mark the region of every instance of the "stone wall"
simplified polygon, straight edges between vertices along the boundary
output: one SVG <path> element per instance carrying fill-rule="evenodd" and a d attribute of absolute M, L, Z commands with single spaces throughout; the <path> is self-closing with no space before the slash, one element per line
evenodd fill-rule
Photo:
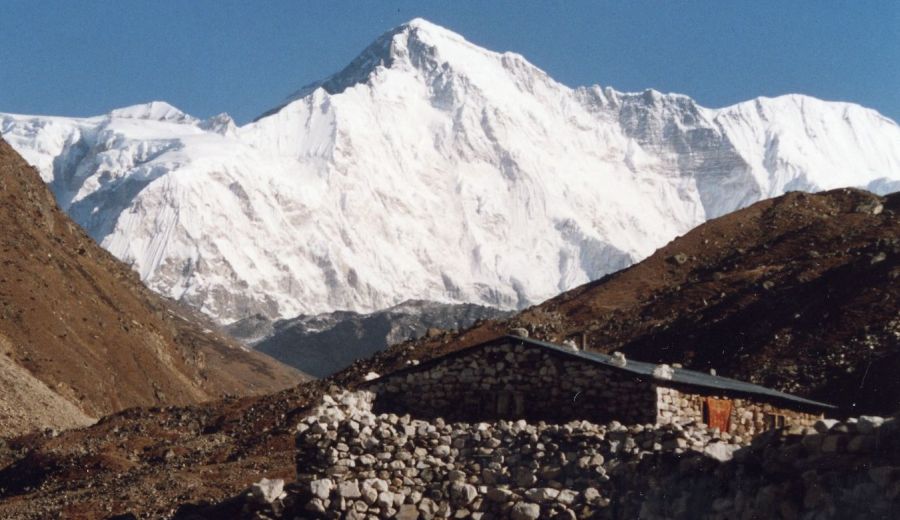
<path fill-rule="evenodd" d="M 649 381 L 538 347 L 508 344 L 497 344 L 475 349 L 462 355 L 445 358 L 430 366 L 384 378 L 368 387 L 378 395 L 375 405 L 376 411 L 405 413 L 424 418 L 442 417 L 449 420 L 465 420 L 470 421 L 521 418 L 559 423 L 579 419 L 601 422 L 615 419 L 627 423 L 639 424 L 656 423 L 657 392 Z"/>
<path fill-rule="evenodd" d="M 637 513 L 624 515 L 611 503 L 620 492 L 614 482 L 616 473 L 628 472 L 643 459 L 666 455 L 720 461 L 729 460 L 741 447 L 723 440 L 717 431 L 673 425 L 658 426 L 624 425 L 615 420 L 605 425 L 580 420 L 562 424 L 530 423 L 524 420 L 471 423 L 467 422 L 427 421 L 404 415 L 372 413 L 370 392 L 338 392 L 324 397 L 323 403 L 297 426 L 297 480 L 290 490 L 283 518 L 345 518 L 349 520 L 379 518 L 420 519 L 451 518 L 535 520 L 540 519 L 573 520 L 577 518 L 638 518 Z"/>
<path fill-rule="evenodd" d="M 886 418 L 865 416 L 840 422 L 826 419 L 817 421 L 813 428 L 804 428 L 801 435 L 790 434 L 785 430 L 767 432 L 755 438 L 752 444 L 733 453 L 733 458 L 723 464 L 701 459 L 666 459 L 646 458 L 629 472 L 612 476 L 619 489 L 611 504 L 623 506 L 636 514 L 621 514 L 619 518 L 640 518 L 648 520 L 809 519 L 837 520 L 841 519 L 895 520 L 900 512 L 900 421 L 895 417 Z"/>
<path fill-rule="evenodd" d="M 713 393 L 704 393 L 698 389 L 678 389 L 659 385 L 656 390 L 658 397 L 658 423 L 665 424 L 676 422 L 684 424 L 693 422 L 700 423 L 705 422 L 704 405 L 707 398 L 728 399 L 732 401 L 732 407 L 728 432 L 723 432 L 747 439 L 774 427 L 797 428 L 812 427 L 818 419 L 822 418 L 823 414 L 798 411 L 747 398 L 733 398 L 725 395 Z M 777 416 L 783 417 L 783 424 L 778 424 Z"/>
<path fill-rule="evenodd" d="M 289 520 L 300 518 L 363 520 L 393 518 L 404 520 L 451 518 L 532 520 L 619 519 L 669 520 L 848 519 L 895 520 L 900 509 L 900 417 L 859 417 L 841 421 L 823 419 L 795 434 L 785 429 L 763 433 L 746 446 L 737 445 L 733 436 L 693 423 L 652 426 L 576 421 L 563 424 L 529 423 L 525 420 L 472 423 L 418 420 L 406 415 L 372 414 L 370 392 L 345 392 L 335 386 L 297 427 L 296 483 L 263 480 L 240 495 L 216 505 L 179 510 L 174 518 L 192 520 L 227 518 Z"/>

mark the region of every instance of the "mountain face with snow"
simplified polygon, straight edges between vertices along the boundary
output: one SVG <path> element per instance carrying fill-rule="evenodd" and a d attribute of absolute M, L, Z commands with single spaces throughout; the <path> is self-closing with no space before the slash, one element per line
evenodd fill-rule
<path fill-rule="evenodd" d="M 39 170 L 64 209 L 109 251 L 130 265 L 157 291 L 192 305 L 225 324 L 257 313 L 273 319 L 342 309 L 366 312 L 389 307 L 411 298 L 445 302 L 469 302 L 508 308 L 525 306 L 634 263 L 703 221 L 793 189 L 814 191 L 852 185 L 883 193 L 900 189 L 900 126 L 878 113 L 853 104 L 826 102 L 798 95 L 757 99 L 720 109 L 704 108 L 685 96 L 648 91 L 630 94 L 596 86 L 572 89 L 557 82 L 517 54 L 485 51 L 451 32 L 419 19 L 384 34 L 337 75 L 303 89 L 252 123 L 239 127 L 225 114 L 201 122 L 161 101 L 122 109 L 94 118 L 69 118 L 0 114 L 0 134 Z"/>

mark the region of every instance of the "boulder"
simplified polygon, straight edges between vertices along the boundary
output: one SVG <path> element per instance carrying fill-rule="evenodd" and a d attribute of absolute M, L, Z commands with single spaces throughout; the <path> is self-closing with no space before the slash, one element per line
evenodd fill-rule
<path fill-rule="evenodd" d="M 251 485 L 250 491 L 253 497 L 263 502 L 271 504 L 277 500 L 281 499 L 285 496 L 284 489 L 284 480 L 280 479 L 273 479 L 263 478 L 258 482 Z"/>
<path fill-rule="evenodd" d="M 510 511 L 510 518 L 513 520 L 537 520 L 541 515 L 541 510 L 539 505 L 526 502 L 519 502 L 514 504 Z"/>
<path fill-rule="evenodd" d="M 322 499 L 327 499 L 334 488 L 334 482 L 330 479 L 325 478 L 311 481 L 310 484 L 310 491 L 313 496 Z"/>

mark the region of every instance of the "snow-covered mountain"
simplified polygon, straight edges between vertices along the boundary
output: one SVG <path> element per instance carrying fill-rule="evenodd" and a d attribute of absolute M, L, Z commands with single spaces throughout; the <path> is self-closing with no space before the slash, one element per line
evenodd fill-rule
<path fill-rule="evenodd" d="M 198 307 L 223 323 L 259 313 L 274 318 L 344 309 L 370 312 L 411 298 L 515 307 L 535 302 L 640 260 L 669 240 L 708 219 L 789 190 L 819 190 L 851 185 L 884 193 L 900 188 L 900 126 L 878 113 L 853 104 L 826 102 L 798 95 L 757 99 L 722 109 L 702 108 L 689 97 L 652 91 L 628 94 L 597 86 L 573 89 L 558 83 L 517 54 L 489 52 L 432 23 L 417 19 L 383 35 L 340 73 L 295 93 L 285 104 L 240 128 L 225 114 L 202 122 L 161 101 L 84 119 L 0 114 L 1 135 L 42 172 L 62 206 L 108 250 L 134 267 L 152 288 Z"/>

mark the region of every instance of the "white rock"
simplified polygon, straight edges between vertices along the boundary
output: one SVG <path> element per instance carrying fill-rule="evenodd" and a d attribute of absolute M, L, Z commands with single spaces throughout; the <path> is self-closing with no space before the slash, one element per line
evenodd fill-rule
<path fill-rule="evenodd" d="M 814 427 L 817 432 L 821 434 L 827 433 L 833 426 L 840 421 L 833 419 L 819 419 L 814 423 Z"/>
<path fill-rule="evenodd" d="M 338 485 L 338 495 L 345 499 L 351 499 L 360 498 L 362 495 L 357 480 L 350 480 L 342 482 Z"/>
<path fill-rule="evenodd" d="M 671 380 L 674 375 L 674 369 L 670 366 L 666 364 L 660 364 L 655 366 L 653 370 L 653 376 L 658 379 L 667 380 Z"/>
<path fill-rule="evenodd" d="M 284 480 L 280 479 L 272 479 L 264 478 L 251 486 L 251 492 L 255 497 L 264 501 L 267 503 L 271 503 L 284 497 Z"/>
<path fill-rule="evenodd" d="M 310 481 L 310 491 L 312 495 L 321 499 L 327 499 L 334 488 L 334 482 L 330 479 L 321 479 Z"/>
<path fill-rule="evenodd" d="M 713 442 L 706 446 L 703 451 L 705 455 L 706 455 L 720 461 L 727 461 L 731 459 L 734 452 L 740 447 L 738 446 L 722 442 Z"/>
<path fill-rule="evenodd" d="M 883 417 L 875 416 L 859 416 L 856 427 L 860 433 L 873 433 L 875 429 L 881 426 L 885 420 Z"/>
<path fill-rule="evenodd" d="M 377 501 L 378 506 L 382 509 L 386 509 L 392 507 L 394 504 L 395 497 L 393 492 L 388 491 L 383 491 L 378 494 Z"/>

